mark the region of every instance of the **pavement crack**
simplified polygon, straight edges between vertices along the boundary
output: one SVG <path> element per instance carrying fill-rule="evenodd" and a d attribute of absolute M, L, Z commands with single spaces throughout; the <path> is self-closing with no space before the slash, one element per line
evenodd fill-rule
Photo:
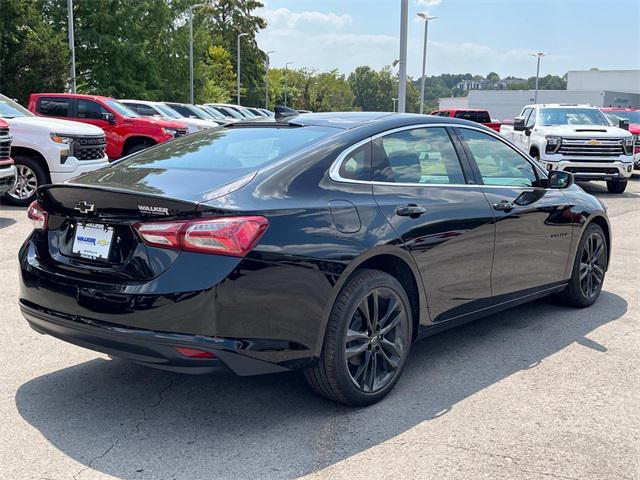
<path fill-rule="evenodd" d="M 148 411 L 156 408 L 162 403 L 164 399 L 164 395 L 169 389 L 173 387 L 174 383 L 173 378 L 165 387 L 158 392 L 158 397 L 157 401 L 153 404 L 147 407 L 141 407 L 142 413 L 142 418 L 137 423 L 135 427 L 136 433 L 140 433 L 140 428 L 143 423 L 147 421 L 147 415 Z"/>
<path fill-rule="evenodd" d="M 114 442 L 101 454 L 97 456 L 92 458 L 86 465 L 73 475 L 73 480 L 77 480 L 80 475 L 89 469 L 93 467 L 94 463 L 103 458 L 114 448 L 116 442 Z"/>

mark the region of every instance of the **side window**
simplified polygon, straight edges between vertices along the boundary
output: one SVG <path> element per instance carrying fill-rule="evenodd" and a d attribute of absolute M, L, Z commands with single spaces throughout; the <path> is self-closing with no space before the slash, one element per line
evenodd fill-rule
<path fill-rule="evenodd" d="M 38 113 L 48 116 L 65 117 L 69 116 L 69 98 L 60 98 L 42 97 L 38 99 L 37 105 L 37 109 Z"/>
<path fill-rule="evenodd" d="M 351 180 L 370 181 L 370 144 L 366 144 L 349 153 L 349 155 L 341 161 L 339 172 L 340 177 Z"/>
<path fill-rule="evenodd" d="M 183 116 L 187 118 L 197 118 L 189 109 L 182 105 L 170 104 L 170 107 L 177 111 L 179 113 Z"/>
<path fill-rule="evenodd" d="M 451 112 L 449 111 L 441 111 L 437 113 L 436 114 L 436 115 L 444 117 L 450 117 Z"/>
<path fill-rule="evenodd" d="M 489 185 L 512 186 L 536 186 L 538 179 L 534 168 L 525 158 L 499 139 L 480 131 L 462 128 L 457 131 L 471 153 L 479 169 L 484 184 Z"/>
<path fill-rule="evenodd" d="M 103 120 L 102 114 L 109 112 L 99 104 L 93 101 L 89 100 L 81 99 L 77 99 L 77 113 L 76 118 L 90 119 L 99 120 Z"/>
<path fill-rule="evenodd" d="M 533 127 L 535 124 L 536 115 L 536 111 L 535 109 L 531 109 L 530 115 L 528 117 L 525 122 L 525 126 L 528 127 Z"/>
<path fill-rule="evenodd" d="M 465 184 L 465 178 L 456 152 L 445 128 L 439 127 L 431 127 L 406 130 L 384 136 L 374 140 L 372 147 L 373 180 L 392 183 L 452 184 Z"/>
<path fill-rule="evenodd" d="M 145 116 L 150 116 L 161 115 L 151 107 L 147 105 L 141 104 L 129 104 L 130 108 L 134 109 L 134 111 L 140 115 Z M 135 105 L 135 108 L 132 108 L 131 105 Z"/>

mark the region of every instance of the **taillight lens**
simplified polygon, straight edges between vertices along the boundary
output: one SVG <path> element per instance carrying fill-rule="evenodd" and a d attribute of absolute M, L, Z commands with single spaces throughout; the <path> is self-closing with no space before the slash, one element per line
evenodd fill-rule
<path fill-rule="evenodd" d="M 244 256 L 253 248 L 268 226 L 268 219 L 258 216 L 246 216 L 242 217 L 227 217 L 205 220 L 140 223 L 133 226 L 146 244 L 158 247 L 205 253 L 238 256 Z"/>
<path fill-rule="evenodd" d="M 28 208 L 27 213 L 28 218 L 30 219 L 33 225 L 34 229 L 46 229 L 48 222 L 48 214 L 37 199 L 30 204 Z"/>

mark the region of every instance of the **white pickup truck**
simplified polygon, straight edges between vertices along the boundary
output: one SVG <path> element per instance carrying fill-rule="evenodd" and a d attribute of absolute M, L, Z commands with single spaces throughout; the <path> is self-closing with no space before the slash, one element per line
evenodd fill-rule
<path fill-rule="evenodd" d="M 623 193 L 633 169 L 633 135 L 621 123 L 618 127 L 612 126 L 598 108 L 586 105 L 544 104 L 526 105 L 512 125 L 501 125 L 500 134 L 537 160 L 548 170 L 562 170 L 572 172 L 577 180 L 585 181 L 594 180 L 606 181 L 610 193 Z"/>
<path fill-rule="evenodd" d="M 0 94 L 0 118 L 9 124 L 12 137 L 11 155 L 14 161 L 17 174 L 17 180 L 14 187 L 5 194 L 6 201 L 15 205 L 29 205 L 35 198 L 37 186 L 48 183 L 60 183 L 79 175 L 107 165 L 109 161 L 105 151 L 106 146 L 105 135 L 101 128 L 83 123 L 36 116 L 14 101 Z"/>

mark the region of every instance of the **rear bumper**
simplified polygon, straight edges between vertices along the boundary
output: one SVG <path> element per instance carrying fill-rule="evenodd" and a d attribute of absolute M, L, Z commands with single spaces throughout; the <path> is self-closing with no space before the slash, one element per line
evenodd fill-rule
<path fill-rule="evenodd" d="M 227 370 L 242 376 L 283 372 L 290 370 L 280 365 L 252 358 L 241 353 L 251 344 L 250 340 L 222 338 L 160 332 L 130 328 L 45 310 L 21 301 L 20 306 L 23 315 L 33 329 L 42 334 L 47 334 L 69 343 L 148 366 L 183 373 L 201 374 Z M 208 359 L 184 357 L 175 349 L 180 347 L 191 348 L 211 353 L 216 357 Z"/>

